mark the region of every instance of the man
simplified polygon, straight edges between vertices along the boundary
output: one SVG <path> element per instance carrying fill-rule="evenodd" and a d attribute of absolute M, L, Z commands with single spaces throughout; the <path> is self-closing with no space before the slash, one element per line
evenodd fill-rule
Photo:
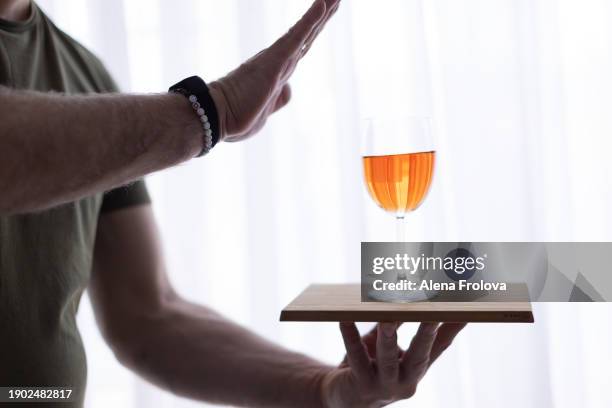
<path fill-rule="evenodd" d="M 83 289 L 89 289 L 100 330 L 121 362 L 159 386 L 185 397 L 239 406 L 292 407 L 352 407 L 381 406 L 412 395 L 429 366 L 451 342 L 463 325 L 427 323 L 421 326 L 407 352 L 397 346 L 396 324 L 386 322 L 362 338 L 352 322 L 340 325 L 348 355 L 339 367 L 331 367 L 270 343 L 207 308 L 182 299 L 168 283 L 158 235 L 145 186 L 140 177 L 188 160 L 212 147 L 206 137 L 235 142 L 256 134 L 270 115 L 287 104 L 290 98 L 289 77 L 322 28 L 339 6 L 339 0 L 317 0 L 291 30 L 272 45 L 223 78 L 209 84 L 202 98 L 210 97 L 206 116 L 197 97 L 176 92 L 146 95 L 119 94 L 101 63 L 88 51 L 56 27 L 31 0 L 0 0 L 0 135 L 0 386 L 59 386 L 73 389 L 76 407 L 82 405 L 86 379 L 85 356 L 74 318 Z"/>

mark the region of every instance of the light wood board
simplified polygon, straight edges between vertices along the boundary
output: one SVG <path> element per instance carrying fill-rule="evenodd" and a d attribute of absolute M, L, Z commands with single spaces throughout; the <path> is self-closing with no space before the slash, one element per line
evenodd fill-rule
<path fill-rule="evenodd" d="M 313 284 L 307 288 L 286 307 L 281 311 L 280 321 L 337 321 L 374 322 L 390 321 L 395 322 L 496 322 L 519 323 L 533 323 L 534 319 L 530 301 L 502 301 L 492 298 L 488 302 L 486 296 L 475 302 L 426 302 L 404 303 L 361 302 L 360 284 Z M 526 286 L 516 286 L 514 291 L 526 291 Z"/>

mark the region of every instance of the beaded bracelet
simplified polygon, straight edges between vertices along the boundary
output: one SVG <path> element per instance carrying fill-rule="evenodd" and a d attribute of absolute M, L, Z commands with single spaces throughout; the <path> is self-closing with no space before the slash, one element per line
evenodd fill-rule
<path fill-rule="evenodd" d="M 178 83 L 170 88 L 169 91 L 184 95 L 189 101 L 193 109 L 201 122 L 204 133 L 203 142 L 203 149 L 197 157 L 200 157 L 206 154 L 216 145 L 219 140 L 219 122 L 217 110 L 215 104 L 205 83 L 202 79 L 196 76 L 192 76 Z"/>

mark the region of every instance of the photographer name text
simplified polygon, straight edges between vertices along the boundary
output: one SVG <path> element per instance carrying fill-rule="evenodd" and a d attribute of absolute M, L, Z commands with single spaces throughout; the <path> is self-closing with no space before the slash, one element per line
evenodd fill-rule
<path fill-rule="evenodd" d="M 461 280 L 454 282 L 440 282 L 431 280 L 413 281 L 404 279 L 399 281 L 387 282 L 381 279 L 373 280 L 372 286 L 374 290 L 379 291 L 498 291 L 502 292 L 507 291 L 507 286 L 506 282 L 487 282 L 483 280 L 471 282 L 466 280 Z"/>

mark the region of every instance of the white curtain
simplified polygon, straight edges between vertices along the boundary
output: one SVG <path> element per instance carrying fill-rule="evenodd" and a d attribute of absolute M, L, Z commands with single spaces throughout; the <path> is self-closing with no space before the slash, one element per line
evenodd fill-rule
<path fill-rule="evenodd" d="M 442 241 L 609 241 L 612 236 L 612 171 L 608 163 L 612 145 L 612 3 L 606 0 L 392 0 L 370 1 L 346 0 L 292 79 L 294 98 L 290 106 L 273 118 L 263 132 L 246 143 L 219 146 L 210 156 L 152 176 L 148 180 L 161 230 L 172 281 L 184 297 L 210 305 L 270 339 L 333 364 L 344 354 L 336 324 L 278 323 L 279 310 L 310 282 L 358 281 L 360 241 L 394 241 L 393 221 L 367 198 L 360 169 L 360 118 L 388 111 L 433 116 L 439 163 L 433 188 L 424 205 L 409 218 L 410 239 Z M 397 403 L 396 407 L 610 407 L 612 398 L 609 388 L 612 363 L 612 308 L 607 304 L 536 304 L 534 325 L 473 324 L 466 329 L 448 352 L 429 372 L 412 401 Z M 223 74 L 282 34 L 307 6 L 310 0 L 181 0 L 42 0 L 38 2 L 59 26 L 98 53 L 126 92 L 161 92 L 180 78 L 196 73 L 210 80 Z M 189 407 L 202 405 L 172 396 L 143 382 L 117 363 L 99 335 L 86 298 L 78 317 L 89 360 L 87 407 Z M 406 344 L 415 326 L 401 328 L 402 341 Z"/>

